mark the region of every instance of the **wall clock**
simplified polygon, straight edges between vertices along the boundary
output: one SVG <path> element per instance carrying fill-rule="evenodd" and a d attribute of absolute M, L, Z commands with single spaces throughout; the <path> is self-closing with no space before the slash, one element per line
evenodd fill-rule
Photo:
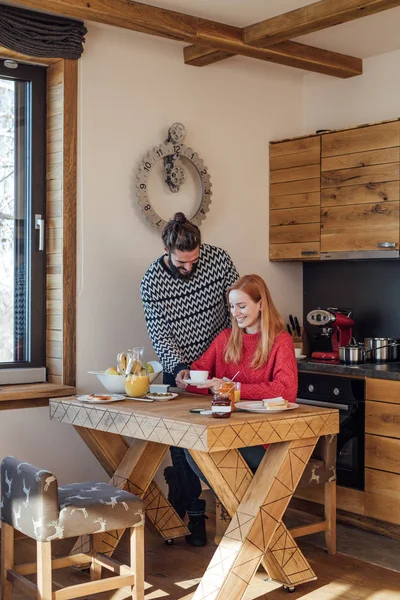
<path fill-rule="evenodd" d="M 183 157 L 193 164 L 198 175 L 201 186 L 201 197 L 195 213 L 190 220 L 196 225 L 200 225 L 209 209 L 212 193 L 209 173 L 207 168 L 197 152 L 183 143 L 186 136 L 186 130 L 183 124 L 175 123 L 169 128 L 167 140 L 147 153 L 143 159 L 138 169 L 136 178 L 137 198 L 138 204 L 147 221 L 161 231 L 166 226 L 167 222 L 157 214 L 152 205 L 148 190 L 149 178 L 157 162 L 163 159 L 164 165 L 165 181 L 172 192 L 177 193 L 186 180 Z M 178 206 L 174 212 L 179 212 Z"/>

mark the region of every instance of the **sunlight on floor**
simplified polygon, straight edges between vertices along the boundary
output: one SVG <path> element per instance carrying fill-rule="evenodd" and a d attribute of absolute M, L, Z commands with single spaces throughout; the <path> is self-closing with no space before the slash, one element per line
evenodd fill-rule
<path fill-rule="evenodd" d="M 195 579 L 191 579 L 179 582 L 177 582 L 174 584 L 183 589 L 188 589 L 194 586 L 197 586 L 201 580 L 201 578 L 197 578 Z"/>

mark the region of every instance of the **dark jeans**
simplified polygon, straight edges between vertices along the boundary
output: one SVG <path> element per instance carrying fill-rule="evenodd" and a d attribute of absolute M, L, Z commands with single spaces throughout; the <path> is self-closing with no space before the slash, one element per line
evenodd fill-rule
<path fill-rule="evenodd" d="M 238 450 L 254 474 L 261 461 L 264 456 L 266 449 L 262 446 L 254 446 L 252 447 L 242 448 Z M 193 470 L 204 482 L 208 487 L 212 488 L 203 474 L 191 456 L 188 450 L 185 450 L 186 458 L 190 466 Z"/>
<path fill-rule="evenodd" d="M 179 480 L 182 499 L 188 516 L 198 516 L 204 514 L 204 500 L 199 499 L 202 490 L 200 480 L 198 476 L 193 470 L 186 459 L 185 450 L 182 448 L 170 446 L 170 451 L 172 462 Z M 171 386 L 176 386 L 174 375 L 163 372 L 163 382 Z"/>

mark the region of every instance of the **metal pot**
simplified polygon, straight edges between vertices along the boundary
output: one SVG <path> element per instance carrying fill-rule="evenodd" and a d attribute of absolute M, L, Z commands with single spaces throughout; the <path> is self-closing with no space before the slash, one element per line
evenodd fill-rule
<path fill-rule="evenodd" d="M 392 338 L 364 338 L 364 346 L 368 354 L 367 359 L 373 362 L 385 362 L 389 361 L 398 360 L 398 349 L 397 340 Z"/>
<path fill-rule="evenodd" d="M 365 338 L 364 345 L 361 343 L 357 343 L 354 338 L 351 338 L 350 343 L 347 345 L 339 347 L 339 356 L 340 362 L 348 364 L 362 364 L 368 359 L 377 362 L 384 362 L 398 359 L 398 350 L 400 345 L 400 341 L 392 338 Z M 364 347 L 368 339 L 372 341 L 367 344 L 373 346 L 370 348 Z M 369 355 L 379 356 L 379 358 L 370 359 Z"/>
<path fill-rule="evenodd" d="M 348 364 L 360 364 L 365 362 L 366 356 L 366 349 L 362 343 L 357 343 L 354 338 L 351 338 L 350 343 L 347 345 L 339 347 L 339 358 L 340 362 Z"/>

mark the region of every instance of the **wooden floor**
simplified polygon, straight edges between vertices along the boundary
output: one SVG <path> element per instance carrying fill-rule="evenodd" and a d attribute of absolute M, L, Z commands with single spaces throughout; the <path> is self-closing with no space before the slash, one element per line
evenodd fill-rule
<path fill-rule="evenodd" d="M 400 573 L 339 554 L 333 557 L 329 556 L 323 549 L 301 542 L 302 550 L 319 578 L 315 581 L 298 587 L 294 593 L 289 594 L 276 584 L 264 581 L 266 575 L 261 569 L 257 574 L 245 599 L 284 600 L 400 600 Z M 175 542 L 173 546 L 166 546 L 159 537 L 146 532 L 146 600 L 191 600 L 199 580 L 215 550 L 215 545 L 211 542 L 204 548 L 191 548 L 181 539 Z M 54 572 L 55 590 L 61 585 L 78 583 L 88 579 L 88 575 L 73 569 L 65 569 Z M 16 541 L 16 561 L 27 562 L 34 560 L 35 554 L 35 545 L 29 539 L 21 539 Z M 99 600 L 122 600 L 129 597 L 123 589 L 118 592 L 110 592 L 84 598 Z M 127 539 L 123 539 L 115 556 L 120 560 L 128 562 L 128 548 Z M 12 600 L 27 600 L 28 596 L 24 589 L 15 589 Z M 213 517 L 211 514 L 206 526 L 212 540 L 213 534 Z M 60 546 L 56 549 L 58 554 L 63 550 Z"/>

